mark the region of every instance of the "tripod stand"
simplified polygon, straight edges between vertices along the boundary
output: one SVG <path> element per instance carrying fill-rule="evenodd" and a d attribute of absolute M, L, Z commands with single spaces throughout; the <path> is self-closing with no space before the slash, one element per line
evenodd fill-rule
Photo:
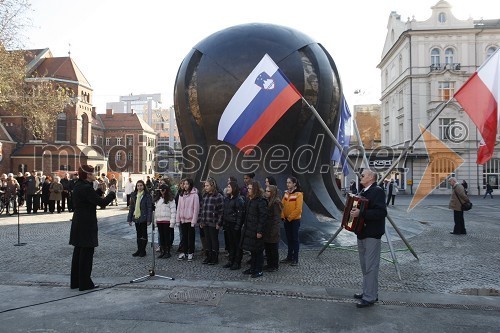
<path fill-rule="evenodd" d="M 137 283 L 145 281 L 155 277 L 171 280 L 175 280 L 174 278 L 166 276 L 158 275 L 155 272 L 155 244 L 154 231 L 155 229 L 156 221 L 153 221 L 152 226 L 151 240 L 152 254 L 152 265 L 148 275 L 147 275 L 131 280 L 130 283 Z"/>

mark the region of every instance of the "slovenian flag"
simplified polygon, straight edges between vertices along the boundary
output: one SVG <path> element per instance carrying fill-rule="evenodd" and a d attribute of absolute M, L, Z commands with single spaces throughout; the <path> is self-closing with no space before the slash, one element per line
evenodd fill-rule
<path fill-rule="evenodd" d="M 250 153 L 253 149 L 290 107 L 302 97 L 300 94 L 270 57 L 266 54 L 246 79 L 228 104 L 221 117 L 218 128 L 218 139 L 235 145 L 246 154 Z"/>
<path fill-rule="evenodd" d="M 350 122 L 351 114 L 344 95 L 342 95 L 340 115 L 340 119 L 339 128 L 338 132 L 337 139 L 339 143 L 343 148 L 343 150 L 347 153 L 350 143 L 350 138 L 351 134 L 350 127 L 351 129 Z M 348 166 L 343 154 L 341 152 L 336 146 L 334 152 L 332 156 L 332 160 L 338 162 L 343 168 L 343 172 L 344 176 L 348 176 Z"/>

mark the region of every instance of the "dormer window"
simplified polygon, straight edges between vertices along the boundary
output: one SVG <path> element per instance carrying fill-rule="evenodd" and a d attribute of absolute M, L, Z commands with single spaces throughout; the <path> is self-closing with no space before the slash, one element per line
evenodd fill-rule
<path fill-rule="evenodd" d="M 445 23 L 446 21 L 446 14 L 442 12 L 440 13 L 439 13 L 438 17 L 438 21 L 441 23 Z"/>

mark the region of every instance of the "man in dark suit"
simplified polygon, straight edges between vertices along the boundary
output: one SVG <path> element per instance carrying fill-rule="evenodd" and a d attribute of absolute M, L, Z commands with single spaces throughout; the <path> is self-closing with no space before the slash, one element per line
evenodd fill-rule
<path fill-rule="evenodd" d="M 362 213 L 358 208 L 351 209 L 351 216 L 356 217 L 362 216 L 364 219 L 364 226 L 360 233 L 357 234 L 357 242 L 360 262 L 363 275 L 363 292 L 353 296 L 360 300 L 356 305 L 359 309 L 373 305 L 378 299 L 378 277 L 381 248 L 381 238 L 385 231 L 385 218 L 387 213 L 384 190 L 377 185 L 377 175 L 373 170 L 365 169 L 361 174 L 361 178 L 360 182 L 363 187 L 360 195 L 370 200 Z"/>

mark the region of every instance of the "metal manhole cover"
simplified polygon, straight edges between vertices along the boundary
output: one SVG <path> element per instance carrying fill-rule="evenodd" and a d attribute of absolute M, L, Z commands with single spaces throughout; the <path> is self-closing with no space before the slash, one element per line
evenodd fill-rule
<path fill-rule="evenodd" d="M 225 293 L 227 289 L 219 288 L 209 288 L 205 289 L 197 288 L 181 287 L 177 287 L 172 290 L 169 294 L 166 300 L 163 300 L 159 303 L 168 303 L 189 304 L 196 305 L 217 306 Z"/>

